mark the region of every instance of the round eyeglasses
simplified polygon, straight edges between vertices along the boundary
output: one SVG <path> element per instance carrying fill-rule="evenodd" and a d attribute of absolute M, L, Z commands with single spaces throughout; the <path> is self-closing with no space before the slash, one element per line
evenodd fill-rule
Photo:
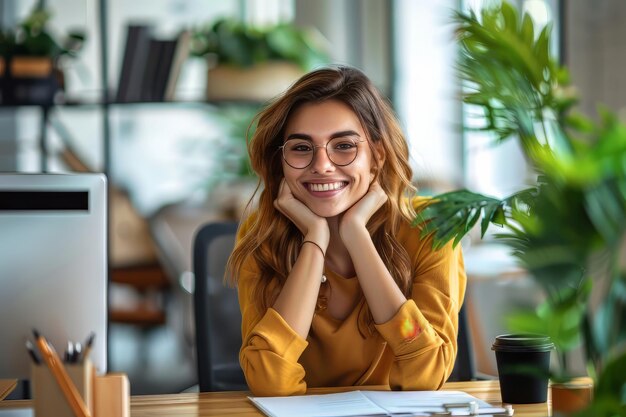
<path fill-rule="evenodd" d="M 352 163 L 356 158 L 358 151 L 358 143 L 364 141 L 358 141 L 351 138 L 341 137 L 330 139 L 325 145 L 314 145 L 310 140 L 294 138 L 288 140 L 281 146 L 283 158 L 288 165 L 296 169 L 303 169 L 309 166 L 313 161 L 316 148 L 325 148 L 329 159 L 335 166 L 346 166 Z"/>

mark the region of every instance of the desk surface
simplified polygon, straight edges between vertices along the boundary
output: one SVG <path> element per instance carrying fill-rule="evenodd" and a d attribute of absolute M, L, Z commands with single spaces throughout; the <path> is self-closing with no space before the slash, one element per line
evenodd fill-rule
<path fill-rule="evenodd" d="M 247 398 L 248 392 L 213 392 L 211 393 L 193 393 L 141 396 L 132 396 L 131 401 L 131 417 L 165 416 L 172 417 L 182 416 L 186 417 L 225 416 L 264 416 Z M 495 405 L 501 404 L 498 380 L 480 381 L 446 383 L 443 389 L 464 391 L 478 398 Z M 542 404 L 514 405 L 515 417 L 544 417 L 549 415 L 549 407 L 547 402 Z M 0 403 L 0 409 L 13 408 L 21 408 L 30 406 L 30 401 L 5 401 Z M 359 387 L 351 387 L 343 389 L 331 388 L 311 389 L 309 393 L 326 393 L 358 389 Z M 360 387 L 366 389 L 374 389 L 382 387 Z"/>

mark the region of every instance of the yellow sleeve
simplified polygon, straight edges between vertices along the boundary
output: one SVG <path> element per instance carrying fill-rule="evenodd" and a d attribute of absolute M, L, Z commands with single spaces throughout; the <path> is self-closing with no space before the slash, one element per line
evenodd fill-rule
<path fill-rule="evenodd" d="M 427 239 L 416 248 L 413 261 L 416 266 L 411 298 L 399 310 L 391 320 L 375 327 L 388 343 L 395 357 L 390 373 L 389 382 L 390 388 L 396 390 L 427 390 L 440 389 L 453 370 L 457 349 L 458 315 L 465 291 L 466 279 L 460 246 L 453 250 L 451 243 L 436 252 L 431 249 L 431 240 Z"/>
<path fill-rule="evenodd" d="M 262 315 L 258 310 L 253 298 L 254 290 L 258 282 L 259 273 L 250 257 L 238 279 L 239 302 L 242 315 L 242 345 L 239 356 L 241 365 L 249 388 L 256 396 L 275 396 L 305 394 L 307 384 L 304 382 L 305 370 L 297 361 L 309 343 L 293 330 L 274 309 L 268 308 Z"/>

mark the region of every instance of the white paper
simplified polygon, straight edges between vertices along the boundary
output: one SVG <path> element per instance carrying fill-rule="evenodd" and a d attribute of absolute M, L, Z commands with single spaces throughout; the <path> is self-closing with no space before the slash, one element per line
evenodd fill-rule
<path fill-rule="evenodd" d="M 33 417 L 34 415 L 34 410 L 31 408 L 21 408 L 19 409 L 0 409 L 0 417 Z"/>
<path fill-rule="evenodd" d="M 387 416 L 386 411 L 370 401 L 361 391 L 351 391 L 351 392 L 331 394 L 281 397 L 248 397 L 252 402 L 267 415 L 273 417 L 291 417 L 295 416 L 304 417 L 345 417 L 358 415 L 363 416 Z"/>
<path fill-rule="evenodd" d="M 499 413 L 504 413 L 505 409 L 498 407 L 494 407 L 490 404 L 466 393 L 461 391 L 362 391 L 365 396 L 385 410 L 390 414 L 425 414 L 439 412 L 451 411 L 453 415 L 470 415 L 469 410 L 469 402 L 475 402 L 478 407 L 478 413 L 482 414 Z"/>
<path fill-rule="evenodd" d="M 414 416 L 427 415 L 431 413 L 449 411 L 454 415 L 460 416 L 469 415 L 469 404 L 474 401 L 480 414 L 504 413 L 505 409 L 493 406 L 466 393 L 459 391 L 353 391 L 344 393 L 280 397 L 248 397 L 256 406 L 267 415 L 271 417 L 291 417 L 295 416 L 310 417 L 388 416 L 407 415 Z M 457 406 L 450 407 L 453 404 Z"/>

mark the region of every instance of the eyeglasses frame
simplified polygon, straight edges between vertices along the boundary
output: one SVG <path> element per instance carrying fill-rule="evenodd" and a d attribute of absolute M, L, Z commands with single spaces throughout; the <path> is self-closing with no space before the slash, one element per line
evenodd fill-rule
<path fill-rule="evenodd" d="M 349 163 L 345 164 L 338 164 L 334 162 L 328 153 L 327 147 L 329 143 L 333 140 L 338 138 L 333 138 L 329 140 L 323 145 L 315 145 L 312 141 L 305 139 L 301 139 L 311 143 L 312 148 L 313 146 L 313 154 L 310 162 L 306 166 L 302 167 L 296 167 L 290 164 L 287 160 L 284 153 L 285 143 L 291 140 L 296 140 L 294 137 L 293 139 L 289 139 L 284 143 L 277 148 L 281 150 L 282 159 L 291 167 L 295 169 L 305 169 L 309 167 L 313 162 L 315 158 L 316 148 L 324 148 L 326 152 L 328 158 L 331 163 L 336 166 L 341 167 L 347 166 L 353 163 L 356 159 L 358 155 L 358 151 L 359 147 L 356 146 L 357 151 L 353 159 Z M 355 140 L 350 138 L 349 140 L 354 141 L 355 145 L 359 143 L 367 142 L 367 140 Z"/>

